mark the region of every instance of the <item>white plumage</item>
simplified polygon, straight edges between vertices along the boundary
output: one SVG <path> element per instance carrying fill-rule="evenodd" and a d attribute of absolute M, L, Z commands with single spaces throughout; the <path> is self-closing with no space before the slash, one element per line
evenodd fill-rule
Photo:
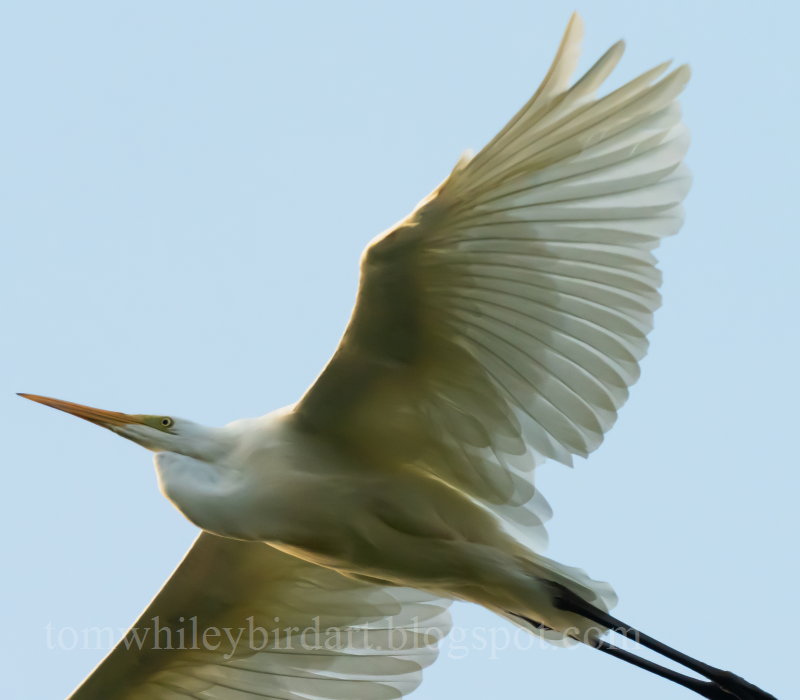
<path fill-rule="evenodd" d="M 120 643 L 72 697 L 157 700 L 188 697 L 237 698 L 248 692 L 254 697 L 379 699 L 402 696 L 415 688 L 421 680 L 421 669 L 436 659 L 436 641 L 451 628 L 446 601 L 436 601 L 418 591 L 396 588 L 387 589 L 349 579 L 330 570 L 314 566 L 258 543 L 234 541 L 203 533 L 159 594 Z M 325 632 L 333 627 L 342 632 L 339 639 Z M 219 635 L 208 635 L 204 644 L 202 634 L 217 628 Z M 246 645 L 238 635 L 252 635 Z M 154 649 L 156 633 L 160 649 Z"/>
<path fill-rule="evenodd" d="M 618 42 L 571 88 L 566 87 L 577 59 L 582 24 L 573 17 L 549 73 L 535 95 L 484 149 L 471 159 L 462 158 L 447 180 L 405 220 L 371 244 L 362 261 L 362 280 L 356 310 L 338 353 L 297 409 L 313 423 L 346 433 L 352 443 L 377 434 L 375 459 L 415 465 L 485 503 L 506 518 L 532 523 L 549 515 L 543 499 L 534 500 L 530 469 L 548 456 L 569 465 L 573 454 L 585 456 L 599 445 L 638 374 L 638 362 L 646 350 L 660 278 L 650 251 L 663 236 L 677 232 L 683 218 L 680 206 L 690 180 L 681 162 L 689 142 L 675 99 L 690 75 L 685 65 L 663 78 L 664 64 L 599 100 L 593 95 L 621 57 L 623 45 Z M 507 507 L 528 504 L 529 513 Z"/>
<path fill-rule="evenodd" d="M 74 694 L 75 700 L 122 698 L 397 698 L 412 690 L 450 624 L 445 599 L 458 598 L 480 604 L 553 641 L 582 641 L 627 660 L 637 659 L 599 639 L 609 627 L 635 632 L 607 614 L 616 599 L 610 586 L 540 554 L 549 507 L 533 485 L 533 467 L 548 457 L 570 465 L 573 454 L 585 456 L 598 447 L 637 378 L 658 298 L 659 276 L 651 250 L 680 227 L 689 177 L 681 163 L 689 141 L 675 100 L 689 78 L 689 68 L 658 66 L 602 98 L 595 94 L 622 56 L 623 44 L 615 44 L 571 87 L 582 28 L 576 15 L 570 22 L 555 59 L 537 93 L 475 157 L 463 156 L 446 180 L 405 219 L 370 244 L 361 261 L 361 284 L 351 320 L 332 360 L 297 405 L 216 429 L 169 417 L 119 414 L 37 396 L 30 398 L 96 422 L 157 452 L 156 467 L 162 492 L 204 532 L 134 629 L 146 629 L 155 619 L 176 637 L 192 618 L 205 629 L 243 629 L 245 620 L 264 628 L 293 628 L 291 649 L 281 649 L 279 639 L 257 650 L 251 629 L 242 648 L 231 639 L 217 649 L 131 649 L 128 636 Z M 696 661 L 645 637 L 641 643 L 711 679 L 703 682 L 650 664 L 649 668 L 709 698 L 768 698 L 766 694 L 734 676 Z M 315 618 L 322 628 L 365 631 L 365 637 L 329 648 L 304 644 L 300 630 L 309 630 Z M 389 643 L 395 633 L 404 632 L 402 645 Z"/>

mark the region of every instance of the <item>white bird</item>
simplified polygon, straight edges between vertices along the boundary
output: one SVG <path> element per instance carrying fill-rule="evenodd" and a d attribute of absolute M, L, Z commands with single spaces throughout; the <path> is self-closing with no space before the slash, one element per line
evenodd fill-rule
<path fill-rule="evenodd" d="M 462 157 L 445 181 L 405 219 L 369 244 L 362 258 L 360 287 L 353 315 L 333 359 L 298 403 L 263 416 L 212 429 L 175 417 L 116 413 L 31 394 L 23 396 L 96 423 L 155 452 L 158 486 L 175 507 L 203 531 L 170 579 L 123 640 L 71 696 L 74 700 L 138 698 L 398 698 L 414 688 L 449 625 L 448 599 L 473 601 L 552 641 L 580 641 L 656 673 L 709 698 L 746 700 L 773 697 L 736 676 L 696 661 L 622 623 L 607 613 L 617 600 L 610 586 L 540 554 L 547 504 L 532 482 L 533 468 L 547 457 L 566 464 L 597 449 L 637 377 L 654 311 L 660 301 L 653 248 L 680 227 L 689 178 L 682 162 L 689 141 L 675 100 L 689 79 L 689 68 L 660 65 L 601 98 L 594 95 L 622 57 L 623 42 L 616 43 L 572 86 L 582 31 L 580 19 L 573 15 L 549 72 L 535 94 L 478 155 Z M 601 637 L 608 629 L 629 637 L 709 679 L 685 676 L 613 646 Z"/>

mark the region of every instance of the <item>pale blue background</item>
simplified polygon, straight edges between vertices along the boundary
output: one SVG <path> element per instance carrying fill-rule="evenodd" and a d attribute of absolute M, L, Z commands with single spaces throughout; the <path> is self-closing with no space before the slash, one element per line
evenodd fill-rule
<path fill-rule="evenodd" d="M 14 397 L 15 390 L 39 393 L 129 412 L 171 413 L 215 425 L 292 402 L 314 378 L 336 343 L 353 303 L 358 255 L 364 243 L 403 215 L 443 177 L 463 149 L 483 145 L 535 88 L 549 63 L 574 2 L 272 2 L 17 0 L 0 9 L 0 210 L 2 310 L 3 553 L 2 698 L 63 698 L 102 656 L 101 650 L 47 650 L 44 626 L 127 626 L 185 551 L 196 532 L 157 491 L 147 452 L 93 426 Z M 602 450 L 574 470 L 544 466 L 540 480 L 555 509 L 550 554 L 614 582 L 621 596 L 619 616 L 705 660 L 727 666 L 785 698 L 796 692 L 798 481 L 797 438 L 798 159 L 797 132 L 798 13 L 793 3 L 580 2 L 587 26 L 584 67 L 620 36 L 630 45 L 614 85 L 669 57 L 691 62 L 695 75 L 683 102 L 694 140 L 689 159 L 696 176 L 684 230 L 662 248 L 665 299 L 641 380 Z M 587 649 L 484 652 L 446 647 L 416 698 L 685 698 L 689 693 Z M 458 605 L 458 624 L 493 627 L 497 620 L 477 608 Z"/>

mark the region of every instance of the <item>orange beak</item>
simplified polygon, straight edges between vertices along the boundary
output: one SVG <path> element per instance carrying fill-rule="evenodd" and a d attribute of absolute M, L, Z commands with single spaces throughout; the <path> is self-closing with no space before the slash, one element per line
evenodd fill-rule
<path fill-rule="evenodd" d="M 21 393 L 17 394 L 22 397 L 71 414 L 106 428 L 136 423 L 144 423 L 141 416 L 99 409 L 62 400 L 32 394 Z"/>

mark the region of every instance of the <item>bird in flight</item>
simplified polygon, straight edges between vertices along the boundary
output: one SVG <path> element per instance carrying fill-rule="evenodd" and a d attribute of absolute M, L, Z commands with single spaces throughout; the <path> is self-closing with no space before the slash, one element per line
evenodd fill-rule
<path fill-rule="evenodd" d="M 447 604 L 452 598 L 477 603 L 552 642 L 584 643 L 714 700 L 761 700 L 774 697 L 733 674 L 691 658 L 618 620 L 609 612 L 617 600 L 610 586 L 540 553 L 549 506 L 532 481 L 535 467 L 548 458 L 566 464 L 597 449 L 638 376 L 654 311 L 660 302 L 654 247 L 679 229 L 689 177 L 682 163 L 689 141 L 676 100 L 689 78 L 688 67 L 657 66 L 602 97 L 595 95 L 623 55 L 622 41 L 612 46 L 582 77 L 573 83 L 583 24 L 573 15 L 552 64 L 536 93 L 489 143 L 474 156 L 463 156 L 446 179 L 403 220 L 369 244 L 361 259 L 360 287 L 351 320 L 332 359 L 297 404 L 222 427 L 206 427 L 174 416 L 122 414 L 31 394 L 21 396 L 93 422 L 153 451 L 159 488 L 183 515 L 203 530 L 184 559 L 130 631 L 70 697 L 76 700 L 215 698 L 398 698 L 414 689 L 450 625 Z M 624 636 L 703 677 L 680 673 L 606 641 L 608 631 Z"/>

